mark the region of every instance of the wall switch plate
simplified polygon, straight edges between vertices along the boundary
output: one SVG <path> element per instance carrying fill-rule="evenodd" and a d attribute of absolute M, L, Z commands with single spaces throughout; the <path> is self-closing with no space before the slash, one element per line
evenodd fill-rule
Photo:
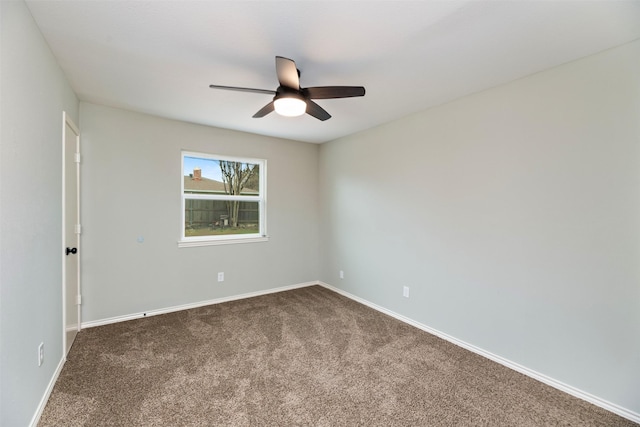
<path fill-rule="evenodd" d="M 44 344 L 42 341 L 38 347 L 38 366 L 40 366 L 43 364 L 44 358 Z"/>
<path fill-rule="evenodd" d="M 340 279 L 344 279 L 344 271 L 340 270 L 339 273 L 339 275 Z"/>
<path fill-rule="evenodd" d="M 403 288 L 403 297 L 409 298 L 409 287 L 405 286 Z"/>
<path fill-rule="evenodd" d="M 224 280 L 224 272 L 218 272 L 218 276 L 217 278 L 218 282 L 223 282 Z"/>

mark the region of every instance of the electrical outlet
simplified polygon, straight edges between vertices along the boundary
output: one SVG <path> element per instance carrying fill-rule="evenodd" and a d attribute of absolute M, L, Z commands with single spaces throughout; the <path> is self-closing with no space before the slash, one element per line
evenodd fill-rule
<path fill-rule="evenodd" d="M 405 286 L 403 288 L 403 297 L 408 298 L 409 298 L 409 287 Z"/>
<path fill-rule="evenodd" d="M 344 279 L 344 271 L 340 270 L 339 273 L 339 275 L 340 279 Z"/>
<path fill-rule="evenodd" d="M 44 344 L 42 341 L 38 347 L 38 366 L 40 366 L 43 364 L 44 360 Z"/>
<path fill-rule="evenodd" d="M 223 282 L 224 280 L 224 272 L 218 272 L 218 276 L 217 278 L 218 282 Z"/>

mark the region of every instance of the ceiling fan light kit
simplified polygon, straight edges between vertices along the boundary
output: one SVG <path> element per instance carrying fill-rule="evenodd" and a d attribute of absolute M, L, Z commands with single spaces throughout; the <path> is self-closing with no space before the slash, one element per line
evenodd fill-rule
<path fill-rule="evenodd" d="M 256 118 L 261 118 L 273 111 L 283 116 L 295 117 L 306 113 L 322 121 L 329 119 L 331 115 L 311 99 L 330 99 L 365 96 L 365 88 L 361 86 L 334 86 L 301 88 L 299 82 L 299 72 L 294 61 L 285 57 L 276 56 L 276 72 L 280 85 L 276 91 L 261 89 L 214 85 L 209 88 L 239 91 L 274 95 L 274 99 L 252 116 Z"/>
<path fill-rule="evenodd" d="M 274 100 L 274 108 L 277 113 L 283 116 L 290 117 L 295 117 L 303 115 L 306 111 L 307 105 L 303 97 L 294 95 L 288 95 L 280 97 L 277 95 Z"/>

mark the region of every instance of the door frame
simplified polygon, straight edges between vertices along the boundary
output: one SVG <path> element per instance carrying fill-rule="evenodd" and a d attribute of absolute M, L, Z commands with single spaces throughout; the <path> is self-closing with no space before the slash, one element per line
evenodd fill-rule
<path fill-rule="evenodd" d="M 67 113 L 63 110 L 62 125 L 62 244 L 61 251 L 62 273 L 62 319 L 63 333 L 62 348 L 64 359 L 66 361 L 67 353 L 67 327 L 66 315 L 68 307 L 66 301 L 67 292 L 66 287 L 66 281 L 68 274 L 75 274 L 77 277 L 76 307 L 77 311 L 77 331 L 81 331 L 81 307 L 80 303 L 81 293 L 81 283 L 80 279 L 81 265 L 81 261 L 80 216 L 80 134 L 79 129 Z M 66 219 L 68 212 L 66 212 L 66 201 L 67 197 L 65 184 L 67 167 L 72 165 L 67 165 L 66 158 L 66 148 L 67 126 L 72 130 L 75 135 L 76 143 L 76 152 L 78 157 L 75 163 L 76 175 L 76 212 L 74 213 L 77 220 L 76 240 L 75 245 L 78 251 L 77 260 L 77 271 L 73 272 L 68 272 L 66 266 L 66 254 L 65 250 L 67 246 L 66 235 Z"/>

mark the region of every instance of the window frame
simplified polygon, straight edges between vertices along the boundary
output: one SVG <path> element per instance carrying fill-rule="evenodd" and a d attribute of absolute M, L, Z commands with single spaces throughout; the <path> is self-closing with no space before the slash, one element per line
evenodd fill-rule
<path fill-rule="evenodd" d="M 181 182 L 180 186 L 181 214 L 180 237 L 178 243 L 178 247 L 187 247 L 245 243 L 263 242 L 268 240 L 267 229 L 266 189 L 267 159 L 261 159 L 231 156 L 212 154 L 185 150 L 181 150 Z M 259 165 L 258 195 L 199 194 L 191 194 L 185 193 L 184 179 L 185 167 L 185 157 L 192 157 L 213 160 L 219 160 L 255 164 Z M 185 214 L 186 200 L 211 200 L 226 201 L 233 200 L 241 202 L 258 202 L 259 228 L 259 233 L 198 236 L 186 236 L 186 219 Z"/>

